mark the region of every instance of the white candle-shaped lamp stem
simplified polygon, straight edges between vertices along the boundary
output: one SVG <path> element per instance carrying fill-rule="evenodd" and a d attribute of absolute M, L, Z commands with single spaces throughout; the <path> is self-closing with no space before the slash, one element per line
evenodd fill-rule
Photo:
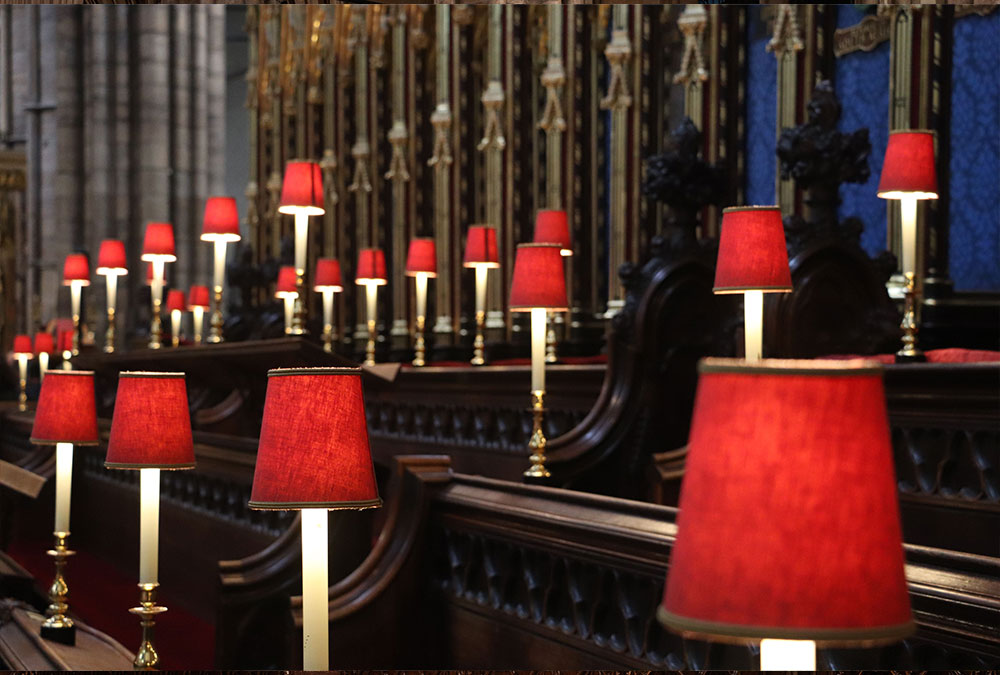
<path fill-rule="evenodd" d="M 917 198 L 909 196 L 905 196 L 900 199 L 901 231 L 902 255 L 902 272 L 916 274 L 917 228 Z"/>
<path fill-rule="evenodd" d="M 160 469 L 156 468 L 141 468 L 140 473 L 140 560 L 139 581 L 140 585 L 156 585 L 158 581 L 158 542 L 159 518 Z"/>
<path fill-rule="evenodd" d="M 162 304 L 162 295 L 164 282 L 165 264 L 165 260 L 159 257 L 152 260 L 153 278 L 151 286 L 152 298 L 155 307 Z"/>
<path fill-rule="evenodd" d="M 477 317 L 479 313 L 485 312 L 487 284 L 488 267 L 484 265 L 477 265 L 475 268 L 475 296 Z"/>
<path fill-rule="evenodd" d="M 296 298 L 296 294 L 287 294 L 283 295 L 285 319 L 285 334 L 292 334 L 294 313 L 294 306 Z"/>
<path fill-rule="evenodd" d="M 106 294 L 107 298 L 106 303 L 109 314 L 113 314 L 116 309 L 117 283 L 118 274 L 105 274 L 106 284 Z"/>
<path fill-rule="evenodd" d="M 49 354 L 43 351 L 39 353 L 39 368 L 40 380 L 43 381 L 46 373 L 48 369 L 49 361 Z"/>
<path fill-rule="evenodd" d="M 26 389 L 27 385 L 28 363 L 28 354 L 18 353 L 16 356 L 18 362 L 19 376 L 19 390 L 18 409 L 24 412 L 27 408 L 27 396 Z"/>
<path fill-rule="evenodd" d="M 745 360 L 750 361 L 759 361 L 762 357 L 762 332 L 763 310 L 763 292 L 759 290 L 744 291 L 745 337 Z"/>
<path fill-rule="evenodd" d="M 194 337 L 195 344 L 202 344 L 203 335 L 204 313 L 205 308 L 201 306 L 192 306 Z"/>
<path fill-rule="evenodd" d="M 179 345 L 181 328 L 182 312 L 178 309 L 173 309 L 171 312 L 171 316 L 172 342 L 175 347 Z"/>
<path fill-rule="evenodd" d="M 375 365 L 375 352 L 377 317 L 377 294 L 378 286 L 373 283 L 365 283 L 366 291 L 366 307 L 367 319 L 368 339 L 366 348 L 365 365 Z"/>
<path fill-rule="evenodd" d="M 303 668 L 308 671 L 323 671 L 329 669 L 329 595 L 328 572 L 328 510 L 319 508 L 304 508 L 301 513 L 302 580 L 303 652 Z"/>
<path fill-rule="evenodd" d="M 531 308 L 531 383 L 532 391 L 545 391 L 545 347 L 547 310 L 543 308 Z"/>
<path fill-rule="evenodd" d="M 294 219 L 295 242 L 294 259 L 297 276 L 301 278 L 305 275 L 309 217 L 306 213 L 296 212 Z"/>
<path fill-rule="evenodd" d="M 417 273 L 415 276 L 415 285 L 416 315 L 419 317 L 426 317 L 426 308 L 428 281 L 428 275 L 425 273 Z"/>
<path fill-rule="evenodd" d="M 79 348 L 81 313 L 81 300 L 83 283 L 79 281 L 72 281 L 70 286 L 71 290 L 71 306 L 73 325 L 73 342 L 72 355 L 79 355 Z"/>
<path fill-rule="evenodd" d="M 334 295 L 335 291 L 331 288 L 324 288 L 322 292 L 323 312 L 324 330 L 332 330 L 333 318 Z"/>
<path fill-rule="evenodd" d="M 214 242 L 214 258 L 213 281 L 214 290 L 217 292 L 221 291 L 224 283 L 224 278 L 226 258 L 226 240 L 216 239 Z"/>
<path fill-rule="evenodd" d="M 73 443 L 56 443 L 56 489 L 54 531 L 58 536 L 67 536 L 70 531 L 70 512 L 73 458 Z"/>
<path fill-rule="evenodd" d="M 72 354 L 70 350 L 64 350 L 62 353 L 63 360 L 62 365 L 62 370 L 71 370 L 72 368 L 71 360 Z"/>
<path fill-rule="evenodd" d="M 816 671 L 816 645 L 814 641 L 801 640 L 762 639 L 760 645 L 760 671 Z"/>

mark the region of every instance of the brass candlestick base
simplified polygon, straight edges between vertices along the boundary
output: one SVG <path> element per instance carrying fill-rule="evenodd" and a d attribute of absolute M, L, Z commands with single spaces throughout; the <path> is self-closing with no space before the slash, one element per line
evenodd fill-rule
<path fill-rule="evenodd" d="M 206 342 L 213 343 L 219 343 L 223 342 L 223 336 L 222 331 L 223 327 L 222 300 L 223 291 L 222 286 L 214 286 L 214 309 L 210 321 L 210 331 Z"/>
<path fill-rule="evenodd" d="M 306 333 L 305 324 L 305 307 L 303 302 L 304 278 L 300 270 L 296 269 L 296 288 L 297 294 L 293 303 L 293 309 L 292 324 L 289 333 L 295 335 L 302 335 Z"/>
<path fill-rule="evenodd" d="M 153 670 L 159 665 L 159 657 L 152 643 L 154 626 L 156 616 L 167 611 L 167 608 L 156 604 L 156 591 L 159 584 L 139 584 L 141 595 L 140 606 L 131 608 L 129 612 L 137 615 L 141 618 L 142 634 L 142 641 L 138 652 L 133 662 L 134 668 L 140 670 Z"/>
<path fill-rule="evenodd" d="M 20 379 L 19 382 L 18 406 L 18 410 L 23 412 L 27 410 L 26 379 Z"/>
<path fill-rule="evenodd" d="M 485 321 L 485 311 L 476 311 L 476 318 L 477 332 L 474 343 L 474 354 L 471 360 L 472 365 L 477 366 L 485 364 L 484 353 L 484 339 L 483 332 Z"/>
<path fill-rule="evenodd" d="M 115 331 L 115 309 L 109 307 L 107 311 L 108 323 L 106 334 L 105 344 L 103 350 L 106 353 L 114 353 Z"/>
<path fill-rule="evenodd" d="M 420 367 L 425 366 L 425 340 L 424 336 L 425 320 L 425 316 L 418 316 L 416 322 L 415 357 L 412 362 L 412 366 Z"/>
<path fill-rule="evenodd" d="M 555 324 L 553 314 L 549 313 L 547 320 L 546 346 L 545 363 L 556 363 L 557 361 Z"/>
<path fill-rule="evenodd" d="M 333 353 L 333 343 L 334 339 L 333 328 L 331 324 L 325 324 L 324 327 L 322 336 L 323 348 L 326 353 Z"/>
<path fill-rule="evenodd" d="M 162 340 L 161 305 L 160 301 L 154 300 L 153 307 L 153 314 L 151 324 L 150 340 L 148 346 L 152 349 L 159 349 L 162 345 L 161 338 Z"/>
<path fill-rule="evenodd" d="M 924 362 L 926 359 L 923 353 L 917 346 L 917 339 L 918 327 L 916 319 L 916 303 L 915 280 L 912 271 L 905 274 L 906 284 L 904 290 L 904 313 L 900 326 L 903 332 L 903 347 L 896 353 L 896 362 Z"/>
<path fill-rule="evenodd" d="M 375 340 L 376 322 L 372 320 L 367 321 L 368 333 L 368 338 L 366 348 L 366 356 L 364 361 L 364 365 L 375 365 Z"/>
<path fill-rule="evenodd" d="M 75 624 L 67 615 L 68 609 L 67 599 L 69 591 L 63 574 L 67 559 L 76 553 L 66 547 L 66 541 L 70 532 L 54 532 L 55 544 L 54 548 L 47 551 L 47 555 L 54 557 L 55 575 L 47 593 L 51 603 L 46 610 L 47 619 L 42 623 L 40 633 L 43 638 L 70 645 L 75 645 Z"/>
<path fill-rule="evenodd" d="M 78 313 L 73 315 L 72 319 L 73 323 L 72 346 L 71 351 L 73 356 L 79 355 L 79 349 L 80 343 L 79 339 L 80 335 L 80 316 Z"/>
<path fill-rule="evenodd" d="M 550 477 L 550 473 L 545 467 L 545 450 L 547 442 L 542 428 L 545 409 L 543 404 L 544 390 L 535 390 L 531 392 L 532 398 L 533 430 L 528 445 L 531 452 L 529 459 L 531 467 L 523 473 L 525 477 L 533 479 L 542 479 Z"/>

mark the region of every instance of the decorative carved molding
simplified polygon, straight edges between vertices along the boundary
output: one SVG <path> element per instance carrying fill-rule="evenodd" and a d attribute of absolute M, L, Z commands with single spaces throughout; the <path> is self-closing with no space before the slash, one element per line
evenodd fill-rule
<path fill-rule="evenodd" d="M 356 192 L 360 190 L 366 193 L 372 192 L 373 187 L 370 181 L 368 170 L 368 160 L 371 154 L 370 147 L 366 139 L 361 138 L 352 147 L 351 153 L 355 160 L 355 166 L 352 183 L 347 188 L 349 192 Z"/>
<path fill-rule="evenodd" d="M 608 110 L 621 110 L 632 106 L 632 97 L 629 93 L 625 65 L 632 56 L 632 47 L 627 30 L 614 30 L 610 41 L 604 51 L 605 55 L 609 62 L 611 70 L 607 92 L 600 102 L 600 108 Z"/>
<path fill-rule="evenodd" d="M 546 67 L 541 76 L 541 82 L 546 91 L 546 102 L 541 119 L 538 124 L 539 128 L 550 133 L 561 133 L 565 131 L 567 126 L 562 107 L 561 98 L 566 79 L 566 72 L 561 57 L 549 57 Z"/>
<path fill-rule="evenodd" d="M 780 59 L 786 52 L 803 50 L 804 46 L 801 36 L 801 32 L 798 22 L 797 7 L 793 5 L 775 5 L 776 14 L 774 21 L 772 39 L 766 44 L 766 51 L 772 52 Z"/>
<path fill-rule="evenodd" d="M 865 16 L 857 25 L 835 30 L 833 38 L 833 51 L 837 58 L 856 51 L 872 51 L 880 44 L 889 40 L 892 32 L 892 21 L 891 14 L 881 11 L 884 7 L 880 7 L 878 14 Z"/>
<path fill-rule="evenodd" d="M 687 5 L 677 22 L 678 27 L 684 36 L 684 51 L 681 66 L 672 79 L 675 84 L 688 84 L 692 82 L 703 82 L 708 80 L 709 76 L 705 63 L 702 45 L 702 38 L 704 31 L 708 24 L 708 15 L 706 9 L 699 5 Z"/>
<path fill-rule="evenodd" d="M 397 120 L 386 135 L 392 147 L 392 154 L 388 171 L 383 176 L 388 180 L 398 180 L 402 182 L 407 182 L 411 179 L 406 164 L 406 148 L 408 140 L 408 133 L 405 122 Z"/>
<path fill-rule="evenodd" d="M 476 147 L 480 152 L 489 149 L 504 150 L 506 143 L 499 115 L 505 101 L 505 96 L 502 82 L 495 80 L 491 80 L 480 98 L 485 110 L 486 120 L 483 136 Z"/>
<path fill-rule="evenodd" d="M 339 195 L 336 188 L 336 182 L 334 178 L 338 165 L 335 151 L 328 147 L 324 152 L 322 158 L 319 163 L 323 176 L 324 195 L 325 203 L 331 208 L 339 203 Z"/>
<path fill-rule="evenodd" d="M 432 156 L 427 161 L 427 166 L 443 171 L 453 163 L 453 158 L 449 138 L 452 122 L 452 114 L 448 103 L 439 103 L 431 116 L 431 122 L 434 129 L 434 140 Z"/>

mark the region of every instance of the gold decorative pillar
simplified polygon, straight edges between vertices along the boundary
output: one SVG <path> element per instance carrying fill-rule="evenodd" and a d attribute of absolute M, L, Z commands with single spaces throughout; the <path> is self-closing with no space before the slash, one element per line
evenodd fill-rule
<path fill-rule="evenodd" d="M 451 344 L 454 336 L 453 318 L 449 315 L 450 299 L 453 284 L 450 199 L 451 187 L 450 175 L 453 159 L 451 147 L 452 117 L 450 91 L 450 53 L 451 7 L 439 4 L 436 8 L 436 82 L 437 102 L 431 117 L 434 134 L 432 155 L 426 164 L 434 170 L 434 234 L 438 259 L 438 275 L 435 287 L 435 295 L 437 316 L 433 330 L 437 344 Z"/>
<path fill-rule="evenodd" d="M 503 209 L 503 157 L 506 146 L 504 127 L 501 116 L 505 101 L 502 70 L 503 13 L 510 10 L 501 5 L 491 5 L 489 9 L 488 40 L 486 63 L 488 83 L 481 97 L 485 120 L 483 136 L 477 147 L 485 156 L 485 210 L 486 222 L 497 229 L 498 246 L 504 246 Z M 486 334 L 489 341 L 501 340 L 505 324 L 502 303 L 502 288 L 504 277 L 501 268 L 488 269 L 487 295 Z"/>
<path fill-rule="evenodd" d="M 708 79 L 708 71 L 705 66 L 702 44 L 705 30 L 708 23 L 708 13 L 702 5 L 687 5 L 677 21 L 678 27 L 684 37 L 684 51 L 680 68 L 673 78 L 673 83 L 683 85 L 685 94 L 684 99 L 685 115 L 693 121 L 697 127 L 701 128 L 703 123 L 704 84 Z"/>
<path fill-rule="evenodd" d="M 804 48 L 798 22 L 797 7 L 793 5 L 776 5 L 772 39 L 768 43 L 765 49 L 774 53 L 777 60 L 777 92 L 776 141 L 782 129 L 794 126 L 796 121 L 797 52 Z M 775 174 L 777 201 L 782 213 L 791 213 L 795 206 L 795 196 L 794 181 L 781 179 L 779 165 Z"/>
<path fill-rule="evenodd" d="M 366 18 L 366 8 L 362 6 L 351 6 L 351 41 L 353 46 L 355 111 L 355 141 L 351 151 L 354 162 L 353 179 L 346 189 L 354 195 L 355 205 L 356 246 L 358 250 L 375 245 L 370 239 L 370 207 L 369 200 L 373 187 L 370 180 L 369 163 L 371 152 L 368 133 L 369 97 L 368 28 Z M 357 316 L 354 339 L 360 343 L 368 338 L 368 326 L 363 319 L 367 311 L 365 294 L 358 292 L 356 296 Z"/>
<path fill-rule="evenodd" d="M 392 267 L 393 271 L 392 290 L 393 321 L 390 333 L 393 349 L 406 349 L 409 345 L 409 326 L 407 318 L 408 285 L 404 271 L 408 242 L 406 217 L 407 205 L 406 183 L 411 180 L 407 165 L 407 149 L 409 137 L 407 121 L 406 90 L 406 77 L 407 7 L 399 6 L 391 10 L 392 34 L 392 49 L 391 76 L 393 125 L 386 135 L 392 149 L 390 166 L 384 177 L 392 183 Z"/>
<path fill-rule="evenodd" d="M 611 225 L 608 243 L 609 256 L 608 297 L 605 318 L 612 318 L 624 305 L 624 292 L 617 270 L 625 260 L 626 215 L 628 187 L 626 183 L 628 134 L 628 110 L 634 102 L 630 93 L 627 65 L 632 56 L 632 44 L 629 36 L 628 23 L 630 7 L 625 5 L 615 5 L 612 9 L 612 37 L 604 51 L 609 63 L 610 73 L 606 96 L 601 101 L 601 108 L 611 111 L 610 159 L 611 163 L 611 176 L 609 192 L 609 206 Z"/>

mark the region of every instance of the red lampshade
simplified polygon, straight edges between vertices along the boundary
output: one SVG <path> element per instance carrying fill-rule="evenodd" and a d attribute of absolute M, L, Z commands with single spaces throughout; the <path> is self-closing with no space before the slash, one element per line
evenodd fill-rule
<path fill-rule="evenodd" d="M 33 359 L 33 349 L 31 337 L 27 335 L 16 335 L 13 344 L 13 353 L 16 355 L 20 355 L 24 354 Z"/>
<path fill-rule="evenodd" d="M 208 309 L 210 305 L 209 294 L 209 290 L 207 286 L 201 285 L 191 285 L 189 292 L 188 304 L 189 308 L 200 307 Z"/>
<path fill-rule="evenodd" d="M 126 255 L 124 242 L 117 239 L 107 239 L 102 242 L 99 250 L 98 263 L 96 273 L 100 275 L 127 275 Z"/>
<path fill-rule="evenodd" d="M 166 307 L 168 312 L 176 310 L 184 312 L 186 308 L 186 304 L 185 295 L 183 291 L 176 289 L 170 289 L 167 296 Z"/>
<path fill-rule="evenodd" d="M 303 213 L 309 215 L 321 215 L 325 213 L 321 170 L 317 163 L 305 161 L 289 161 L 286 166 L 283 183 L 280 204 L 277 211 L 288 214 Z"/>
<path fill-rule="evenodd" d="M 206 201 L 201 239 L 205 241 L 224 241 L 228 242 L 239 241 L 241 237 L 239 229 L 239 219 L 236 201 L 231 197 L 211 197 Z"/>
<path fill-rule="evenodd" d="M 415 276 L 420 272 L 432 278 L 437 278 L 436 253 L 435 241 L 430 238 L 413 238 L 409 245 L 405 272 L 406 276 Z"/>
<path fill-rule="evenodd" d="M 87 287 L 90 284 L 89 273 L 89 262 L 87 256 L 81 253 L 68 254 L 64 263 L 64 276 L 63 285 L 70 285 L 75 282 Z"/>
<path fill-rule="evenodd" d="M 72 352 L 73 330 L 59 330 L 57 339 L 58 349 L 61 352 Z"/>
<path fill-rule="evenodd" d="M 159 257 L 168 263 L 176 261 L 173 226 L 169 223 L 149 222 L 146 227 L 143 250 L 140 258 L 144 261 L 151 261 Z"/>
<path fill-rule="evenodd" d="M 862 361 L 808 361 L 708 359 L 702 361 L 679 505 L 678 529 L 659 618 L 665 625 L 684 633 L 720 640 L 771 638 L 820 641 L 828 646 L 897 640 L 914 631 L 907 591 L 896 486 L 881 365 Z"/>
<path fill-rule="evenodd" d="M 921 199 L 938 199 L 934 147 L 934 131 L 911 130 L 890 132 L 889 140 L 884 160 L 877 195 L 886 199 L 899 199 L 906 197 Z"/>
<path fill-rule="evenodd" d="M 484 225 L 470 225 L 468 233 L 463 266 L 468 267 L 482 266 L 492 268 L 499 268 L 496 232 L 495 228 Z"/>
<path fill-rule="evenodd" d="M 35 334 L 33 347 L 36 355 L 43 353 L 52 354 L 55 350 L 55 346 L 52 334 L 47 332 L 39 332 Z"/>
<path fill-rule="evenodd" d="M 568 305 L 566 292 L 564 266 L 559 244 L 546 243 L 518 244 L 516 255 L 510 295 L 510 310 L 515 311 L 528 311 L 534 308 L 543 308 L 555 311 L 566 311 Z"/>
<path fill-rule="evenodd" d="M 572 256 L 573 252 L 568 221 L 566 212 L 561 210 L 542 210 L 537 212 L 533 242 L 538 243 L 558 243 L 561 247 L 561 255 L 566 256 Z"/>
<path fill-rule="evenodd" d="M 383 285 L 387 284 L 386 266 L 384 253 L 381 249 L 371 248 L 359 250 L 358 264 L 355 281 L 359 285 Z"/>
<path fill-rule="evenodd" d="M 317 258 L 314 279 L 314 290 L 319 291 L 326 289 L 331 289 L 337 292 L 343 291 L 342 283 L 340 265 L 338 260 L 333 258 Z"/>
<path fill-rule="evenodd" d="M 279 270 L 276 286 L 275 297 L 281 298 L 288 297 L 293 297 L 297 296 L 296 281 L 296 271 L 294 266 L 282 266 Z"/>
<path fill-rule="evenodd" d="M 105 464 L 106 468 L 125 469 L 157 468 L 166 469 L 187 469 L 195 466 L 187 393 L 184 373 L 132 372 L 120 372 Z"/>
<path fill-rule="evenodd" d="M 715 279 L 713 291 L 717 293 L 731 293 L 758 290 L 765 292 L 790 292 L 792 287 L 783 225 L 779 207 L 732 207 L 724 209 Z"/>
<path fill-rule="evenodd" d="M 99 442 L 94 389 L 94 373 L 90 371 L 50 370 L 42 383 L 30 439 L 32 443 L 41 444 L 70 443 L 78 445 L 95 445 Z"/>
<path fill-rule="evenodd" d="M 260 509 L 298 509 L 302 508 L 357 509 L 375 507 L 381 505 L 370 452 L 362 389 L 360 368 L 301 368 L 270 370 L 252 490 L 249 507 Z"/>

